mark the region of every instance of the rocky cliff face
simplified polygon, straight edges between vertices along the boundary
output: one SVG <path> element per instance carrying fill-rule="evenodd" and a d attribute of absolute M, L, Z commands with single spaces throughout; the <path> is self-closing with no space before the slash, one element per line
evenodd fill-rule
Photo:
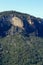
<path fill-rule="evenodd" d="M 25 35 L 25 36 L 29 36 L 31 34 L 37 36 L 43 37 L 43 19 L 37 18 L 33 16 L 26 14 L 21 13 L 13 11 L 8 11 L 0 13 L 0 37 L 3 37 L 9 35 L 14 35 L 15 33 L 19 33 Z"/>

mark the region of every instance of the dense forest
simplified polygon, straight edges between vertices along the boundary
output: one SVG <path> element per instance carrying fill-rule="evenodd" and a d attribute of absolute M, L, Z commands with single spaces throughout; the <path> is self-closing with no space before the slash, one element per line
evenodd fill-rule
<path fill-rule="evenodd" d="M 0 61 L 1 59 L 0 64 L 3 65 L 43 65 L 43 39 L 38 37 L 32 36 L 28 37 L 30 38 L 26 37 L 26 38 L 20 35 L 21 34 L 17 34 L 13 36 L 8 36 L 4 38 L 0 39 L 0 44 L 1 42 L 0 49 Z M 2 46 L 2 47 L 1 48 L 1 46 Z"/>

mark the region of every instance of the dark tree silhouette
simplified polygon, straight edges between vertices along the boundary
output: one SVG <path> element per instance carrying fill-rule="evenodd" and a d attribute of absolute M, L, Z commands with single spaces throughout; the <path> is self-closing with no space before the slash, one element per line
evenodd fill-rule
<path fill-rule="evenodd" d="M 2 53 L 3 49 L 1 43 L 0 44 L 0 65 L 2 65 Z"/>

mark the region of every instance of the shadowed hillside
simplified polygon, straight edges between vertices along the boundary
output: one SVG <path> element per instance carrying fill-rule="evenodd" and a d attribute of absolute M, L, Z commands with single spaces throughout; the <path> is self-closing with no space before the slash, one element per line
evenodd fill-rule
<path fill-rule="evenodd" d="M 3 37 L 7 35 L 12 35 L 13 34 L 14 36 L 14 33 L 18 32 L 24 35 L 25 35 L 29 36 L 32 32 L 33 35 L 33 32 L 35 36 L 43 37 L 43 19 L 37 18 L 30 15 L 21 13 L 14 11 L 8 11 L 0 13 L 0 37 Z"/>

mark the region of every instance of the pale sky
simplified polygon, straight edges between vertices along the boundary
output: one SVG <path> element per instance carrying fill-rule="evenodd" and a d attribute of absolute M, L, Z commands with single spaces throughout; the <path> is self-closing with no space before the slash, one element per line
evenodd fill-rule
<path fill-rule="evenodd" d="M 12 10 L 21 12 L 33 15 L 34 16 L 43 18 L 43 0 L 0 0 L 0 12 L 3 11 L 7 11 Z"/>

